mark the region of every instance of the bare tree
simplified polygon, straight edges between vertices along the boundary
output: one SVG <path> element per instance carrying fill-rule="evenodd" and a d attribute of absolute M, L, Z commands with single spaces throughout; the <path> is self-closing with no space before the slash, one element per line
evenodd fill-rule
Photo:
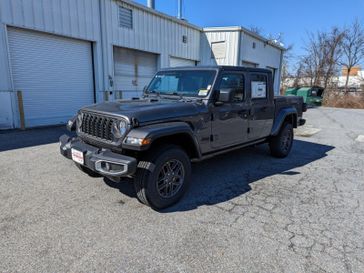
<path fill-rule="evenodd" d="M 345 87 L 346 92 L 348 92 L 348 86 L 349 82 L 350 74 L 353 68 L 359 64 L 364 58 L 364 31 L 358 20 L 355 20 L 350 27 L 351 28 L 346 29 L 342 44 L 342 52 L 341 65 L 347 69 L 347 74 L 346 78 Z"/>
<path fill-rule="evenodd" d="M 292 59 L 293 55 L 292 56 L 293 45 L 289 45 L 285 50 L 283 54 L 282 65 L 281 70 L 282 68 L 281 77 L 281 85 L 282 89 L 284 89 L 288 86 L 285 86 L 288 79 L 293 77 L 290 71 L 290 67 L 289 67 L 291 59 Z"/>
<path fill-rule="evenodd" d="M 336 74 L 339 61 L 342 55 L 342 44 L 345 33 L 337 27 L 333 27 L 331 31 L 324 40 L 324 55 L 326 56 L 325 61 L 324 78 L 323 83 L 324 81 L 324 88 L 327 88 L 330 82 L 332 82 L 332 77 Z"/>
<path fill-rule="evenodd" d="M 261 35 L 262 35 L 263 29 L 259 27 L 253 25 L 252 24 L 249 28 L 250 31 L 256 34 Z"/>
<path fill-rule="evenodd" d="M 316 85 L 323 86 L 325 89 L 330 84 L 337 71 L 338 61 L 341 56 L 341 46 L 344 35 L 343 31 L 336 27 L 334 27 L 328 32 L 309 33 L 308 42 L 306 42 L 305 51 L 306 51 L 305 55 L 301 59 L 299 65 L 299 70 L 298 76 L 302 77 L 301 79 L 306 79 L 310 85 Z"/>

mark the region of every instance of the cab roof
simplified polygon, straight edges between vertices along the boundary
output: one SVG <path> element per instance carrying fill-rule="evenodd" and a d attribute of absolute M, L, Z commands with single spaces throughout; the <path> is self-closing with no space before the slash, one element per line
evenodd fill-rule
<path fill-rule="evenodd" d="M 174 67 L 170 67 L 161 69 L 160 71 L 167 71 L 186 70 L 217 70 L 224 71 L 222 70 L 237 71 L 258 72 L 268 73 L 272 73 L 271 70 L 262 68 L 255 68 L 240 66 L 230 66 L 224 65 L 220 66 L 216 65 L 218 66 L 192 66 Z"/>

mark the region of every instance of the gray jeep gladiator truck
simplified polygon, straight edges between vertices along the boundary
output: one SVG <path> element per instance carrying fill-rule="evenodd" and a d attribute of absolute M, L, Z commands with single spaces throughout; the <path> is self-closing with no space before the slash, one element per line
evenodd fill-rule
<path fill-rule="evenodd" d="M 274 96 L 272 73 L 265 69 L 222 66 L 214 67 L 189 67 L 164 69 L 158 72 L 145 89 L 142 97 L 129 100 L 122 100 L 97 104 L 82 108 L 75 117 L 68 122 L 67 126 L 70 131 L 76 131 L 76 138 L 66 135 L 60 136 L 60 151 L 63 156 L 73 160 L 80 169 L 91 176 L 103 176 L 118 182 L 124 177 L 133 178 L 137 197 L 143 203 L 155 209 L 165 208 L 175 203 L 183 196 L 191 180 L 191 162 L 197 162 L 225 152 L 256 144 L 268 143 L 273 156 L 281 158 L 289 154 L 293 141 L 293 128 L 305 124 L 302 114 L 307 110 L 302 97 L 290 96 Z"/>

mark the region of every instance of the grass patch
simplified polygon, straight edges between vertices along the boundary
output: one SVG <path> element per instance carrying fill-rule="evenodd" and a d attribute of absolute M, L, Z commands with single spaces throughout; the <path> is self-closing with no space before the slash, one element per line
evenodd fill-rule
<path fill-rule="evenodd" d="M 345 93 L 346 92 L 340 92 L 332 90 L 325 90 L 323 102 L 322 106 L 341 108 L 362 109 L 364 109 L 364 92 L 353 93 L 349 92 Z"/>

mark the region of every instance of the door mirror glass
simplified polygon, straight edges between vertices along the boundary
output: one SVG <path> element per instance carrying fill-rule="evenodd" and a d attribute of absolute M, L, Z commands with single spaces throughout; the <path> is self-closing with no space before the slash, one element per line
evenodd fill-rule
<path fill-rule="evenodd" d="M 221 89 L 219 92 L 219 94 L 218 101 L 221 102 L 225 103 L 232 102 L 236 92 L 236 90 L 231 88 L 227 88 L 225 89 Z"/>
<path fill-rule="evenodd" d="M 242 102 L 244 99 L 244 76 L 242 73 L 234 72 L 224 72 L 219 83 L 217 89 L 221 91 L 220 92 L 218 97 L 218 101 L 222 103 L 227 102 Z"/>

